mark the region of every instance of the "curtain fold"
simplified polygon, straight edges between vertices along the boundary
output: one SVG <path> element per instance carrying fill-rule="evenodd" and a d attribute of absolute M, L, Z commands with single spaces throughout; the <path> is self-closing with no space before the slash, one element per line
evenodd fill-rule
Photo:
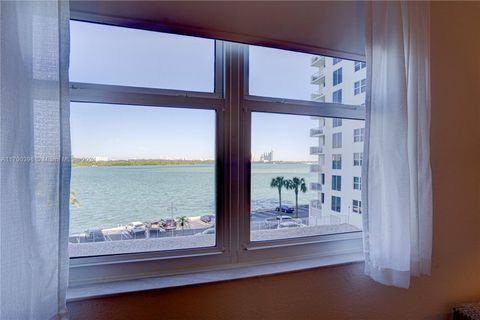
<path fill-rule="evenodd" d="M 367 112 L 364 166 L 363 176 L 366 177 L 363 199 L 365 205 L 364 226 L 365 273 L 377 281 L 387 285 L 408 288 L 411 275 L 429 274 L 430 269 L 432 238 L 432 194 L 429 145 L 430 120 L 429 37 L 429 2 L 410 2 L 384 1 L 367 3 L 366 31 L 367 81 Z"/>
<path fill-rule="evenodd" d="M 1 40 L 0 55 L 0 319 L 58 319 L 67 317 L 65 300 L 68 277 L 68 243 L 70 162 L 68 60 L 69 56 L 69 6 L 67 1 L 0 1 L 0 36 Z"/>

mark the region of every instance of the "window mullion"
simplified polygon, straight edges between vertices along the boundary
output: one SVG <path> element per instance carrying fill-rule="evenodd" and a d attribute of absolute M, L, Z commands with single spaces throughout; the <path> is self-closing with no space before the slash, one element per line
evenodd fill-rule
<path fill-rule="evenodd" d="M 232 264 L 238 262 L 238 253 L 241 246 L 240 239 L 243 232 L 242 225 L 242 213 L 244 209 L 243 195 L 245 180 L 245 170 L 242 159 L 244 144 L 244 134 L 242 126 L 243 120 L 242 104 L 241 103 L 243 92 L 243 50 L 242 45 L 234 43 L 225 42 L 225 109 L 229 126 L 227 142 L 228 158 L 228 169 L 226 173 L 228 176 L 228 189 L 225 194 L 229 199 L 229 206 L 228 215 L 229 227 L 228 231 L 229 247 L 231 251 L 230 260 Z"/>

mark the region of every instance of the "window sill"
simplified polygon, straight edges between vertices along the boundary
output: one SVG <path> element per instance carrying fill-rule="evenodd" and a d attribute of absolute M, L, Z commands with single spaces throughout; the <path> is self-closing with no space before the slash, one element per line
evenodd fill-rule
<path fill-rule="evenodd" d="M 185 274 L 174 275 L 152 278 L 148 278 L 93 284 L 71 287 L 68 288 L 67 295 L 67 301 L 69 302 L 136 292 L 166 288 L 185 286 L 189 285 L 210 283 L 214 282 L 232 280 L 290 272 L 328 266 L 333 266 L 363 261 L 363 253 L 349 253 L 305 259 L 285 262 L 286 261 L 264 264 L 239 264 L 232 266 L 225 266 L 221 269 L 216 268 L 208 271 L 196 272 Z"/>

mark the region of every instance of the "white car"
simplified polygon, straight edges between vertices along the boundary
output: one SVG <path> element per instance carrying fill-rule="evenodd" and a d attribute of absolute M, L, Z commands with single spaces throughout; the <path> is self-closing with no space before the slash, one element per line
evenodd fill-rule
<path fill-rule="evenodd" d="M 292 228 L 301 227 L 305 227 L 306 225 L 297 221 L 291 220 L 293 221 L 289 221 L 281 222 L 278 226 L 279 229 L 284 228 Z"/>
<path fill-rule="evenodd" d="M 133 234 L 146 231 L 146 227 L 144 223 L 137 221 L 136 222 L 132 222 L 128 224 L 127 224 L 126 228 L 129 233 L 132 234 Z"/>
<path fill-rule="evenodd" d="M 295 219 L 290 216 L 284 215 L 280 216 L 278 216 L 265 219 L 265 228 L 268 229 L 275 229 L 280 228 L 282 224 L 285 225 L 290 225 L 287 223 L 291 222 L 299 224 L 301 224 L 301 220 L 299 219 Z"/>

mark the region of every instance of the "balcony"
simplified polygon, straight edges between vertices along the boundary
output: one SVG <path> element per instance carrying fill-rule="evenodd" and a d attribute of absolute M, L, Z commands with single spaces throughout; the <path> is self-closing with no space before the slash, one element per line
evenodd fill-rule
<path fill-rule="evenodd" d="M 310 147 L 310 155 L 320 155 L 324 154 L 323 149 L 322 147 L 315 146 L 311 146 L 313 147 Z"/>
<path fill-rule="evenodd" d="M 317 173 L 325 171 L 323 169 L 323 165 L 319 164 L 311 164 L 310 167 L 310 172 L 313 173 Z"/>
<path fill-rule="evenodd" d="M 323 56 L 313 56 L 311 59 L 311 66 L 318 67 L 325 67 L 325 57 Z"/>
<path fill-rule="evenodd" d="M 311 99 L 312 101 L 321 102 L 325 102 L 325 95 L 324 93 L 319 91 L 316 91 L 311 94 Z"/>
<path fill-rule="evenodd" d="M 323 87 L 325 86 L 325 70 L 326 69 L 322 68 L 316 72 L 312 75 L 311 76 L 311 84 L 317 84 Z"/>
<path fill-rule="evenodd" d="M 314 182 L 316 183 L 310 183 L 310 190 L 315 191 L 321 191 L 322 189 L 322 184 L 318 182 Z"/>
<path fill-rule="evenodd" d="M 325 135 L 323 134 L 325 134 L 323 129 L 315 128 L 314 129 L 310 129 L 310 137 L 320 137 Z"/>
<path fill-rule="evenodd" d="M 322 208 L 322 204 L 320 200 L 314 200 L 310 201 L 310 207 L 317 209 L 321 209 Z"/>

